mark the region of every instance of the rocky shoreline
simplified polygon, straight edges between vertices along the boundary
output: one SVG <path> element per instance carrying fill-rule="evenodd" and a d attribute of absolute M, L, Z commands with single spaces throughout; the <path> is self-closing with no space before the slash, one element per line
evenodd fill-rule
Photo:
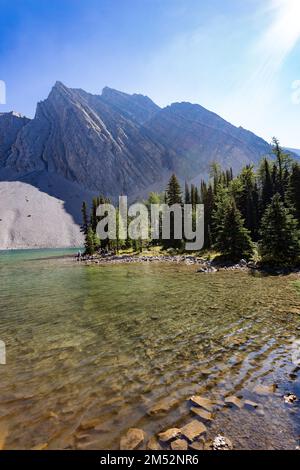
<path fill-rule="evenodd" d="M 198 256 L 190 255 L 152 255 L 122 254 L 120 255 L 110 253 L 106 254 L 99 254 L 90 256 L 86 255 L 76 256 L 75 260 L 86 265 L 106 265 L 142 263 L 166 263 L 198 267 L 196 273 L 205 274 L 215 273 L 219 271 L 233 271 L 256 272 L 260 272 L 267 275 L 282 275 L 295 274 L 300 275 L 300 267 L 292 268 L 286 267 L 284 268 L 280 267 L 262 266 L 258 263 L 251 261 L 247 261 L 243 259 L 236 263 L 228 261 L 212 260 Z"/>
<path fill-rule="evenodd" d="M 214 273 L 220 270 L 243 270 L 245 271 L 259 268 L 253 263 L 242 260 L 238 263 L 219 264 L 204 258 L 190 255 L 159 255 L 155 256 L 139 255 L 131 255 L 125 254 L 121 255 L 111 254 L 106 255 L 80 256 L 76 256 L 76 261 L 89 265 L 125 264 L 136 263 L 167 263 L 178 264 L 197 267 L 197 273 Z"/>
<path fill-rule="evenodd" d="M 216 414 L 220 413 L 226 409 L 231 409 L 236 413 L 244 409 L 261 417 L 264 417 L 264 406 L 260 403 L 244 398 L 240 393 L 239 396 L 233 395 L 228 395 L 222 400 L 215 400 L 201 396 L 192 396 L 186 401 L 192 416 L 190 421 L 182 427 L 174 427 L 168 428 L 151 436 L 147 436 L 143 429 L 137 428 L 131 428 L 120 438 L 120 450 L 130 450 L 145 449 L 153 451 L 161 451 L 165 450 L 182 451 L 192 450 L 199 451 L 230 451 L 235 449 L 233 442 L 229 437 L 219 433 L 215 434 L 210 433 L 210 423 L 216 418 Z M 150 409 L 148 414 L 151 416 L 169 412 L 171 408 L 175 407 L 179 404 L 173 399 L 165 399 Z M 269 396 L 275 393 L 277 389 L 277 384 L 258 384 L 252 391 L 258 396 Z M 290 393 L 280 398 L 292 409 L 299 398 L 295 395 Z M 297 441 L 295 441 L 295 449 L 298 450 Z"/>

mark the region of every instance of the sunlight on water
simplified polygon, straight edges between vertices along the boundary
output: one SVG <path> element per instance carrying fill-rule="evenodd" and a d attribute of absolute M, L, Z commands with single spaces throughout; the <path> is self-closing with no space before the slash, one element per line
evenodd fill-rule
<path fill-rule="evenodd" d="M 129 427 L 140 427 L 150 436 L 169 427 L 182 426 L 192 418 L 186 401 L 194 393 L 221 401 L 232 394 L 253 400 L 262 406 L 258 410 L 232 410 L 221 406 L 209 428 L 209 437 L 221 432 L 232 440 L 236 448 L 295 448 L 300 430 L 298 405 L 291 407 L 284 404 L 282 397 L 286 391 L 300 394 L 299 369 L 292 363 L 294 342 L 299 339 L 300 319 L 300 296 L 293 284 L 294 277 L 263 277 L 234 272 L 200 275 L 195 273 L 195 267 L 150 264 L 107 266 L 80 266 L 70 258 L 58 258 L 63 253 L 72 254 L 75 250 L 38 250 L 0 253 L 1 307 L 0 339 L 6 343 L 7 365 L 0 365 L 0 429 L 6 429 L 5 449 L 29 449 L 37 446 L 51 448 L 118 448 L 120 437 Z M 151 416 L 148 411 L 163 398 L 174 398 L 175 405 L 166 414 Z M 259 384 L 277 384 L 277 391 L 266 396 L 258 395 L 253 389 Z"/>

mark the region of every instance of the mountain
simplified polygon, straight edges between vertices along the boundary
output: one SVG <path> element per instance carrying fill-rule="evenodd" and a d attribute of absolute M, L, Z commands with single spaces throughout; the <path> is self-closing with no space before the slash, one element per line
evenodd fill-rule
<path fill-rule="evenodd" d="M 101 95 L 93 95 L 79 89 L 70 89 L 57 81 L 46 100 L 38 104 L 35 118 L 20 129 L 4 166 L 20 173 L 42 170 L 60 175 L 84 188 L 114 196 L 123 193 L 131 195 L 144 192 L 154 184 L 164 184 L 170 173 L 175 171 L 181 179 L 190 179 L 201 173 L 207 173 L 211 162 L 215 160 L 227 167 L 232 166 L 236 171 L 245 164 L 259 161 L 260 157 L 269 152 L 269 145 L 257 136 L 241 128 L 236 128 L 215 114 L 200 106 L 187 103 L 176 103 L 162 110 L 148 98 L 140 95 L 130 95 L 106 88 Z"/>
<path fill-rule="evenodd" d="M 295 155 L 300 157 L 300 149 L 288 148 L 286 148 L 287 151 Z"/>
<path fill-rule="evenodd" d="M 30 121 L 27 117 L 22 117 L 19 113 L 11 112 L 9 113 L 0 113 L 0 167 L 5 165 L 7 156 L 8 156 L 20 130 Z"/>
<path fill-rule="evenodd" d="M 232 167 L 236 173 L 244 164 L 257 163 L 263 155 L 270 153 L 270 146 L 262 139 L 242 128 L 235 127 L 217 115 L 198 105 L 187 103 L 176 103 L 162 109 L 146 96 L 135 94 L 131 95 L 105 87 L 100 95 L 93 95 L 81 89 L 72 89 L 57 81 L 46 100 L 38 103 L 35 116 L 30 120 L 15 113 L 4 113 L 0 115 L 0 188 L 6 210 L 15 205 L 11 212 L 21 213 L 16 204 L 18 192 L 28 191 L 27 184 L 37 189 L 34 198 L 42 197 L 45 206 L 45 195 L 55 199 L 62 205 L 67 227 L 71 218 L 77 231 L 80 220 L 80 206 L 83 199 L 89 200 L 93 195 L 101 193 L 114 198 L 121 194 L 128 194 L 132 199 L 143 196 L 150 190 L 162 190 L 171 173 L 175 172 L 182 181 L 207 176 L 211 162 L 217 161 L 224 167 Z M 11 222 L 8 229 L 2 216 L 0 232 L 0 248 L 19 245 L 15 240 L 21 237 L 14 235 Z M 81 239 L 70 234 L 70 230 L 66 230 L 62 245 L 73 244 Z M 64 218 L 59 215 L 60 227 Z M 1 234 L 6 230 L 5 241 Z M 41 220 L 47 216 L 40 213 Z"/>

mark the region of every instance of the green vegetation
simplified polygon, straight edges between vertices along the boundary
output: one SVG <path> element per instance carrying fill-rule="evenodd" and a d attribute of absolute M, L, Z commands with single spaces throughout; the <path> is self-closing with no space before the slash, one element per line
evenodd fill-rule
<path fill-rule="evenodd" d="M 258 168 L 246 166 L 235 178 L 231 169 L 223 171 L 217 163 L 212 165 L 209 181 L 202 181 L 199 187 L 186 184 L 183 191 L 175 175 L 172 175 L 165 192 L 161 194 L 151 192 L 145 204 L 150 208 L 150 204 L 165 203 L 171 206 L 175 204 L 192 204 L 194 221 L 197 204 L 204 204 L 205 224 L 205 244 L 202 253 L 209 254 L 218 252 L 223 257 L 231 261 L 236 261 L 243 258 L 259 260 L 263 265 L 278 266 L 294 266 L 300 261 L 300 165 L 281 149 L 278 141 L 273 138 L 273 158 L 263 158 Z M 87 214 L 87 205 L 83 203 L 82 211 L 83 217 L 82 229 L 86 239 L 86 252 L 92 254 L 102 248 L 116 251 L 125 250 L 139 252 L 161 246 L 163 250 L 172 248 L 182 253 L 185 248 L 185 240 L 177 240 L 174 236 L 174 217 L 171 213 L 171 235 L 169 240 L 152 240 L 149 232 L 149 240 L 111 240 L 99 241 L 95 235 L 98 219 L 96 209 L 100 202 L 109 202 L 101 196 L 93 200 L 90 218 Z"/>

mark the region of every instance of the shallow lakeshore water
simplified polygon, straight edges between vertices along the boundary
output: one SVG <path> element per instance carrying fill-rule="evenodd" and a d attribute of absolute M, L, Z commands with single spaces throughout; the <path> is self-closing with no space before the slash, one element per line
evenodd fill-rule
<path fill-rule="evenodd" d="M 295 276 L 271 277 L 254 276 L 241 272 L 222 272 L 206 275 L 195 274 L 195 267 L 161 264 L 89 266 L 81 265 L 68 258 L 56 258 L 67 250 L 35 250 L 0 253 L 0 339 L 6 342 L 7 366 L 0 365 L 0 432 L 7 432 L 5 449 L 29 449 L 34 447 L 114 449 L 118 448 L 121 435 L 131 427 L 141 427 L 149 437 L 170 427 L 180 427 L 193 419 L 187 400 L 193 393 L 220 401 L 214 420 L 208 427 L 208 439 L 220 433 L 229 437 L 236 448 L 257 449 L 276 448 L 295 449 L 300 432 L 299 402 L 292 406 L 284 404 L 282 397 L 285 392 L 293 392 L 300 396 L 300 375 L 295 363 L 300 324 L 300 296 L 293 284 Z M 253 400 L 261 405 L 259 410 L 223 408 L 224 397 L 232 394 Z M 148 411 L 164 398 L 174 399 L 175 406 L 167 413 L 151 416 Z M 257 394 L 254 389 L 259 384 L 276 384 L 278 390 L 265 396 Z"/>

